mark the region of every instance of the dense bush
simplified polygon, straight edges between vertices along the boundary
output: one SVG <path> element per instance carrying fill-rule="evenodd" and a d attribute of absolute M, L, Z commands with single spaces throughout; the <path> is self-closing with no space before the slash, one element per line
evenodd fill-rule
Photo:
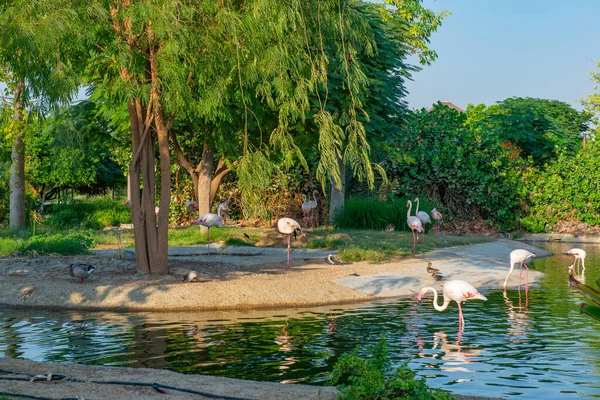
<path fill-rule="evenodd" d="M 129 207 L 123 205 L 121 201 L 115 201 L 105 198 L 97 198 L 99 199 L 79 200 L 74 200 L 64 204 L 56 204 L 52 206 L 44 220 L 43 225 L 50 228 L 59 230 L 76 228 L 89 229 L 102 229 L 108 226 L 117 226 L 122 223 L 131 223 L 131 215 Z"/>
<path fill-rule="evenodd" d="M 534 232 L 549 232 L 559 220 L 576 220 L 592 225 L 600 225 L 600 142 L 592 141 L 588 147 L 579 151 L 574 157 L 564 153 L 560 154 L 556 162 L 548 166 L 542 171 L 533 171 L 527 175 L 527 185 L 530 191 L 529 199 L 529 214 L 522 219 L 522 225 L 528 230 Z"/>
<path fill-rule="evenodd" d="M 407 213 L 408 210 L 406 206 L 408 198 L 404 197 L 400 198 L 393 198 L 391 202 L 382 201 L 372 198 L 358 198 L 347 200 L 344 205 L 344 208 L 334 217 L 334 224 L 337 228 L 348 229 L 370 229 L 381 230 L 386 228 L 390 224 L 394 225 L 396 230 L 401 230 L 410 231 L 406 223 Z M 437 206 L 430 202 L 424 196 L 420 196 L 420 211 L 424 211 L 430 214 L 430 210 Z M 411 215 L 415 215 L 416 208 L 416 204 L 413 204 Z M 427 224 L 426 231 L 433 226 Z M 415 200 L 411 195 L 410 200 Z"/>
<path fill-rule="evenodd" d="M 520 180 L 523 163 L 523 159 L 511 155 L 496 136 L 478 132 L 468 126 L 467 115 L 438 103 L 430 112 L 424 109 L 415 113 L 406 126 L 407 132 L 397 145 L 398 155 L 390 157 L 387 163 L 388 174 L 393 183 L 392 190 L 399 196 L 411 193 L 424 193 L 426 197 L 442 204 L 444 209 L 457 216 L 468 217 L 491 218 L 505 225 L 511 225 L 516 219 L 516 211 L 526 191 Z"/>
<path fill-rule="evenodd" d="M 24 242 L 22 244 L 19 249 L 23 254 L 43 254 L 56 253 L 64 255 L 83 254 L 87 253 L 88 249 L 93 248 L 95 244 L 89 234 L 83 233 L 73 233 L 65 235 L 58 234 L 47 236 L 35 236 Z"/>
<path fill-rule="evenodd" d="M 442 390 L 429 388 L 423 378 L 415 380 L 415 373 L 404 364 L 398 368 L 391 377 L 386 373 L 391 370 L 385 339 L 383 335 L 376 345 L 371 346 L 367 349 L 371 356 L 365 357 L 359 354 L 358 348 L 351 353 L 342 355 L 337 362 L 332 373 L 331 384 L 339 386 L 341 399 L 410 399 L 421 400 L 434 399 L 438 400 L 455 399 L 452 395 Z"/>

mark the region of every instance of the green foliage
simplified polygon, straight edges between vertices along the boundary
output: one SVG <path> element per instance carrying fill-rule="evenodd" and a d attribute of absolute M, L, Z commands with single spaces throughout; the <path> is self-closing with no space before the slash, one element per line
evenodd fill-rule
<path fill-rule="evenodd" d="M 455 399 L 452 395 L 440 389 L 432 389 L 427 386 L 424 378 L 417 379 L 415 374 L 405 363 L 396 369 L 392 376 L 388 375 L 391 369 L 388 356 L 387 343 L 383 334 L 377 344 L 367 347 L 367 355 L 360 354 L 358 347 L 351 353 L 346 353 L 340 357 L 334 367 L 330 383 L 339 387 L 341 399 L 355 400 L 362 399 L 397 399 L 434 400 Z"/>
<path fill-rule="evenodd" d="M 406 123 L 406 135 L 396 143 L 398 155 L 391 154 L 386 163 L 388 174 L 392 182 L 392 190 L 399 197 L 414 193 L 421 193 L 436 204 L 443 204 L 442 209 L 453 215 L 467 217 L 491 218 L 504 225 L 513 225 L 518 215 L 515 211 L 525 195 L 525 187 L 519 182 L 524 162 L 519 158 L 511 158 L 509 153 L 503 146 L 501 140 L 494 136 L 477 132 L 470 128 L 465 114 L 439 103 L 430 111 L 423 109 L 414 113 L 413 117 Z"/>
<path fill-rule="evenodd" d="M 334 218 L 334 225 L 339 228 L 346 229 L 365 229 L 382 230 L 390 224 L 395 225 L 397 229 L 403 229 L 406 224 L 406 215 L 407 209 L 402 205 L 402 201 L 397 201 L 393 203 L 386 202 L 375 199 L 366 198 L 364 199 L 357 198 L 346 201 L 343 208 Z"/>
<path fill-rule="evenodd" d="M 590 73 L 592 81 L 594 82 L 594 89 L 596 92 L 591 94 L 587 96 L 582 100 L 585 110 L 593 116 L 593 121 L 596 126 L 595 130 L 596 134 L 600 133 L 600 91 L 598 91 L 600 88 L 600 60 L 596 60 L 597 66 L 599 69 Z"/>
<path fill-rule="evenodd" d="M 77 200 L 64 204 L 57 204 L 53 205 L 44 220 L 42 225 L 48 228 L 56 230 L 73 229 L 102 229 L 108 226 L 118 226 L 122 223 L 130 223 L 131 219 L 130 211 L 129 207 L 123 205 L 121 201 L 115 201 L 104 198 L 97 198 L 99 199 Z"/>
<path fill-rule="evenodd" d="M 4 237 L 0 237 L 0 255 L 8 255 L 12 254 L 22 246 L 23 239 L 18 238 Z"/>
<path fill-rule="evenodd" d="M 591 140 L 587 149 L 582 149 L 574 156 L 564 153 L 560 153 L 556 162 L 546 166 L 545 170 L 541 171 L 531 170 L 526 176 L 526 182 L 529 189 L 529 214 L 523 218 L 522 225 L 528 230 L 534 232 L 550 232 L 557 222 L 563 220 L 571 220 L 580 221 L 590 225 L 600 225 L 600 143 L 596 140 Z"/>
<path fill-rule="evenodd" d="M 600 320 L 600 292 L 592 287 L 581 282 L 576 279 L 573 275 L 569 275 L 569 281 L 570 285 L 578 290 L 582 294 L 593 302 L 593 304 L 581 304 L 581 311 L 585 313 L 598 320 Z M 596 283 L 599 287 L 600 280 L 596 281 Z"/>
<path fill-rule="evenodd" d="M 573 155 L 582 147 L 582 134 L 587 131 L 591 117 L 588 112 L 579 112 L 566 103 L 556 100 L 551 100 L 532 98 L 509 98 L 488 107 L 480 106 L 475 107 L 471 106 L 467 110 L 471 126 L 483 134 L 493 135 L 516 146 L 518 154 L 525 158 L 532 157 L 535 166 L 541 166 L 555 159 L 560 151 Z"/>
<path fill-rule="evenodd" d="M 56 253 L 64 255 L 86 254 L 91 247 L 92 249 L 95 245 L 94 241 L 90 235 L 86 233 L 72 233 L 70 234 L 58 234 L 47 236 L 36 236 L 32 237 L 21 245 L 19 249 L 21 253 L 26 255 L 43 254 Z"/>

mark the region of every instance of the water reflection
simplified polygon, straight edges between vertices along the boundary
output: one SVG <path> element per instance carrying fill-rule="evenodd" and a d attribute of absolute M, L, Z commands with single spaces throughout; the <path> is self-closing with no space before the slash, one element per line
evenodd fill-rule
<path fill-rule="evenodd" d="M 558 256 L 535 260 L 531 267 L 545 273 L 543 280 L 529 289 L 482 291 L 488 302 L 470 302 L 464 311 L 468 323 L 463 331 L 456 328 L 456 304 L 440 314 L 430 307 L 417 307 L 415 298 L 411 298 L 360 305 L 288 310 L 197 313 L 143 313 L 129 314 L 4 310 L 0 312 L 0 356 L 34 359 L 40 361 L 70 361 L 88 364 L 164 368 L 186 373 L 198 373 L 286 383 L 297 382 L 320 384 L 327 382 L 334 364 L 341 354 L 360 346 L 360 354 L 366 354 L 365 346 L 376 343 L 382 333 L 389 342 L 388 354 L 395 366 L 405 362 L 431 385 L 467 395 L 559 399 L 583 396 L 600 397 L 600 323 L 578 312 L 583 296 L 568 286 L 568 266 L 573 257 L 562 254 L 565 246 L 551 244 L 548 249 Z M 600 270 L 594 267 L 600 259 L 598 247 L 587 249 L 589 262 L 585 278 L 593 285 L 600 276 Z"/>

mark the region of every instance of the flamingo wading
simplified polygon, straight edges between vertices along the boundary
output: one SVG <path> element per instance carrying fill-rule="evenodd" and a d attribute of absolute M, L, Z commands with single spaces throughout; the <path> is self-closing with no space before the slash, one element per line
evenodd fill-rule
<path fill-rule="evenodd" d="M 407 212 L 407 224 L 412 231 L 413 237 L 413 246 L 412 251 L 414 252 L 416 248 L 417 237 L 415 234 L 415 230 L 419 233 L 424 232 L 421 220 L 418 217 L 410 215 L 412 207 L 412 203 L 409 199 L 407 202 L 408 211 Z"/>
<path fill-rule="evenodd" d="M 507 284 L 508 279 L 512 272 L 516 263 L 520 263 L 520 280 L 522 277 L 522 269 L 524 265 L 526 269 L 526 292 L 528 288 L 528 272 L 529 268 L 524 262 L 527 260 L 536 256 L 535 254 L 523 249 L 515 249 L 510 254 L 510 269 L 503 284 L 504 290 L 506 290 Z"/>
<path fill-rule="evenodd" d="M 584 261 L 586 257 L 586 253 L 584 250 L 577 248 L 573 248 L 563 254 L 571 255 L 575 257 L 575 259 L 573 265 L 573 266 L 577 272 L 578 261 L 581 263 L 582 271 L 585 270 L 585 266 Z"/>
<path fill-rule="evenodd" d="M 461 280 L 452 280 L 445 283 L 442 290 L 444 298 L 444 303 L 440 306 L 438 303 L 438 293 L 436 289 L 432 287 L 426 287 L 422 288 L 417 298 L 421 301 L 423 295 L 430 291 L 434 293 L 433 304 L 434 308 L 438 311 L 444 311 L 448 306 L 451 301 L 455 301 L 457 303 L 459 311 L 459 329 L 465 326 L 461 303 L 467 300 L 477 299 L 480 300 L 487 300 L 487 298 L 479 293 L 478 290 L 469 283 Z"/>
<path fill-rule="evenodd" d="M 223 225 L 222 217 L 219 215 L 211 213 L 206 213 L 208 214 L 201 215 L 198 219 L 193 222 L 193 224 L 198 225 L 204 226 L 208 228 L 208 237 L 207 241 L 208 253 L 208 257 L 210 257 L 210 228 L 215 226 L 221 228 Z"/>
<path fill-rule="evenodd" d="M 287 241 L 288 245 L 287 250 L 287 269 L 291 268 L 290 267 L 290 261 L 291 239 L 291 235 L 298 231 L 303 234 L 300 224 L 296 221 L 290 218 L 285 217 L 278 220 L 277 225 L 278 231 L 283 234 L 287 236 Z"/>

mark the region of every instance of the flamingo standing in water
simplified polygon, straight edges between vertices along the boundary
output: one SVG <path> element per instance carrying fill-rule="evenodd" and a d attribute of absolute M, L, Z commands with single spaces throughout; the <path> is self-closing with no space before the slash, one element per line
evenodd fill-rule
<path fill-rule="evenodd" d="M 467 300 L 476 299 L 487 301 L 487 298 L 479 293 L 478 290 L 469 283 L 461 280 L 453 280 L 446 282 L 443 286 L 444 303 L 440 306 L 438 303 L 438 293 L 436 289 L 432 287 L 426 287 L 422 288 L 417 298 L 420 303 L 423 295 L 430 291 L 434 293 L 433 306 L 438 311 L 444 311 L 448 306 L 451 301 L 455 301 L 457 303 L 459 311 L 459 332 L 465 326 L 464 319 L 462 312 L 461 303 Z"/>
<path fill-rule="evenodd" d="M 415 199 L 416 206 L 415 215 L 421 220 L 423 227 L 424 227 L 426 223 L 431 223 L 431 221 L 430 217 L 427 213 L 423 211 L 419 211 L 419 199 L 417 196 Z M 423 233 L 422 239 L 422 243 L 424 243 L 424 235 Z"/>
<path fill-rule="evenodd" d="M 303 235 L 304 235 L 301 228 L 300 224 L 296 221 L 290 218 L 280 218 L 277 223 L 277 227 L 279 232 L 287 236 L 287 241 L 288 245 L 287 250 L 287 269 L 291 268 L 290 267 L 290 261 L 291 239 L 291 235 L 298 231 Z"/>
<path fill-rule="evenodd" d="M 524 262 L 527 260 L 536 256 L 535 254 L 523 249 L 515 249 L 510 254 L 510 269 L 507 275 L 503 285 L 505 291 L 506 291 L 507 283 L 509 277 L 513 271 L 515 263 L 520 263 L 520 281 L 522 277 L 522 269 L 524 265 L 526 269 L 526 293 L 528 289 L 528 272 L 529 268 Z"/>
<path fill-rule="evenodd" d="M 221 228 L 223 225 L 222 217 L 219 215 L 211 213 L 206 213 L 208 214 L 201 215 L 198 219 L 193 222 L 194 225 L 199 225 L 204 226 L 208 228 L 208 237 L 207 241 L 208 253 L 208 257 L 210 257 L 210 228 L 214 226 Z"/>
<path fill-rule="evenodd" d="M 574 264 L 573 262 L 573 266 L 577 272 L 577 269 L 578 261 L 580 261 L 582 269 L 582 273 L 585 269 L 585 266 L 584 261 L 586 257 L 586 253 L 584 250 L 577 248 L 573 248 L 563 254 L 571 255 L 575 257 Z"/>
<path fill-rule="evenodd" d="M 440 231 L 440 227 L 442 222 L 443 217 L 441 213 L 435 208 L 431 210 L 431 214 L 432 218 L 436 221 L 436 225 L 438 232 Z"/>
<path fill-rule="evenodd" d="M 407 224 L 412 231 L 413 237 L 413 246 L 412 251 L 414 252 L 416 248 L 417 237 L 415 235 L 415 229 L 419 233 L 423 233 L 423 228 L 421 220 L 418 217 L 410 215 L 412 207 L 412 203 L 409 199 L 407 202 L 408 211 L 407 212 Z"/>

